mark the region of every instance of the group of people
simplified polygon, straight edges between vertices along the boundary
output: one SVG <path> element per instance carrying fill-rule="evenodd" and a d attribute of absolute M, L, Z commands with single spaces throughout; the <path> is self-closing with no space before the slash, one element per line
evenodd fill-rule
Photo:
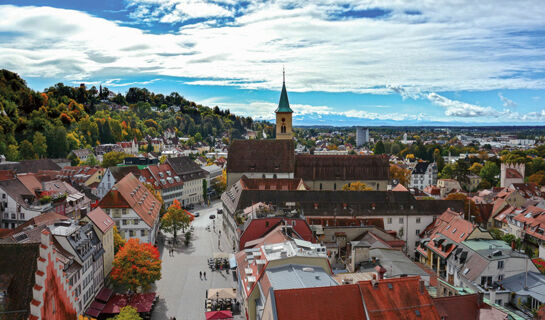
<path fill-rule="evenodd" d="M 174 248 L 169 248 L 169 256 L 173 257 L 174 255 Z"/>
<path fill-rule="evenodd" d="M 204 280 L 207 280 L 206 276 L 206 272 L 199 271 L 200 278 L 202 281 L 204 277 Z"/>

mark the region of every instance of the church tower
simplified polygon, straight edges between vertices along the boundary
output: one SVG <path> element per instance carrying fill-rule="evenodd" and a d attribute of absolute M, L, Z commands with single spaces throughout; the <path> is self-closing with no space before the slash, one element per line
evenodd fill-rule
<path fill-rule="evenodd" d="M 276 114 L 276 140 L 288 140 L 293 138 L 292 125 L 292 115 L 293 111 L 290 107 L 287 94 L 285 83 L 285 71 L 283 71 L 283 84 L 280 98 L 278 107 L 275 112 Z"/>

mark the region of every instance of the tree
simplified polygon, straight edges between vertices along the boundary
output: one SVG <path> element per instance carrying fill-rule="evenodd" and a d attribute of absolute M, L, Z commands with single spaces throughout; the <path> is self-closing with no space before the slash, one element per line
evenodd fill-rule
<path fill-rule="evenodd" d="M 488 181 L 492 186 L 496 185 L 497 181 L 497 177 L 500 173 L 500 169 L 495 162 L 491 161 L 486 161 L 484 165 L 479 174 L 482 179 Z"/>
<path fill-rule="evenodd" d="M 159 159 L 159 163 L 162 164 L 164 164 L 166 162 L 167 158 L 165 155 L 162 155 Z"/>
<path fill-rule="evenodd" d="M 468 164 L 463 160 L 458 160 L 454 165 L 453 177 L 463 185 L 467 185 L 469 182 L 468 172 L 469 172 Z"/>
<path fill-rule="evenodd" d="M 445 163 L 444 159 L 441 154 L 440 150 L 436 148 L 434 151 L 433 157 L 435 162 L 436 162 L 438 170 L 438 172 L 441 172 L 443 169 L 445 165 Z"/>
<path fill-rule="evenodd" d="M 114 283 L 122 287 L 126 288 L 131 292 L 136 292 L 140 288 L 145 292 L 153 283 L 161 278 L 161 262 L 158 249 L 149 243 L 140 243 L 139 239 L 135 238 L 130 238 L 115 256 L 111 276 Z"/>
<path fill-rule="evenodd" d="M 124 246 L 126 241 L 120 234 L 117 228 L 117 226 L 114 226 L 114 253 L 116 253 Z"/>
<path fill-rule="evenodd" d="M 123 162 L 124 159 L 130 155 L 120 151 L 112 151 L 105 154 L 104 154 L 102 163 L 102 167 L 106 168 L 114 166 Z"/>
<path fill-rule="evenodd" d="M 528 181 L 532 183 L 534 183 L 541 186 L 545 186 L 545 171 L 540 171 L 538 172 L 533 174 L 529 176 Z"/>
<path fill-rule="evenodd" d="M 206 201 L 207 200 L 208 190 L 207 180 L 205 179 L 203 179 L 202 182 L 203 198 Z"/>
<path fill-rule="evenodd" d="M 484 166 L 477 162 L 474 162 L 469 169 L 470 172 L 475 175 L 479 175 L 481 170 L 483 167 Z"/>
<path fill-rule="evenodd" d="M 20 157 L 23 159 L 34 159 L 37 157 L 32 145 L 28 140 L 23 140 L 20 144 L 19 148 L 20 150 Z"/>
<path fill-rule="evenodd" d="M 365 183 L 358 181 L 344 185 L 342 188 L 343 191 L 371 191 L 372 189 L 372 188 L 367 186 Z"/>
<path fill-rule="evenodd" d="M 167 232 L 172 233 L 176 243 L 177 235 L 178 231 L 181 230 L 185 233 L 185 229 L 190 226 L 189 225 L 191 221 L 190 215 L 186 213 L 186 211 L 182 209 L 178 201 L 176 199 L 168 209 L 165 215 L 161 219 L 161 229 Z"/>
<path fill-rule="evenodd" d="M 119 314 L 113 318 L 111 319 L 114 320 L 142 320 L 142 319 L 136 309 L 130 306 L 126 306 L 121 309 Z"/>
<path fill-rule="evenodd" d="M 390 176 L 392 180 L 397 180 L 398 182 L 404 186 L 407 186 L 410 180 L 411 172 L 409 169 L 402 168 L 394 164 L 390 164 Z"/>
<path fill-rule="evenodd" d="M 383 143 L 380 139 L 376 144 L 374 149 L 374 153 L 377 154 L 384 154 L 385 152 L 385 148 Z"/>
<path fill-rule="evenodd" d="M 40 132 L 38 131 L 34 133 L 33 139 L 33 143 L 32 143 L 34 151 L 39 158 L 44 158 L 47 154 L 47 148 L 46 137 Z"/>
<path fill-rule="evenodd" d="M 67 158 L 71 162 L 71 166 L 78 166 L 80 162 L 80 160 L 74 153 L 70 153 Z"/>
<path fill-rule="evenodd" d="M 19 148 L 17 145 L 13 144 L 11 144 L 10 146 L 9 144 L 5 157 L 6 155 L 6 160 L 11 161 L 18 161 L 20 156 L 19 152 Z"/>
<path fill-rule="evenodd" d="M 449 179 L 453 178 L 454 174 L 454 165 L 450 164 L 446 164 L 443 168 L 443 169 L 440 173 L 440 178 L 443 179 Z"/>
<path fill-rule="evenodd" d="M 90 154 L 88 158 L 85 162 L 85 165 L 94 167 L 98 165 L 98 162 L 96 158 L 93 154 Z"/>

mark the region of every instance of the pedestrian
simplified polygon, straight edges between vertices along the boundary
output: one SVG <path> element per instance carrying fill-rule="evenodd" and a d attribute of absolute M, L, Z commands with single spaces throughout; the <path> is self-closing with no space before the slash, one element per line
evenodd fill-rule
<path fill-rule="evenodd" d="M 202 281 L 202 271 L 199 272 L 200 278 Z"/>
<path fill-rule="evenodd" d="M 206 272 L 204 272 L 203 275 L 204 275 L 204 279 L 207 280 L 206 276 Z"/>

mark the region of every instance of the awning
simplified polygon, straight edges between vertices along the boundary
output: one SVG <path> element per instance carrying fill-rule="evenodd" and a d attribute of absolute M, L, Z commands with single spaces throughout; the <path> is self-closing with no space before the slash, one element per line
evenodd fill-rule
<path fill-rule="evenodd" d="M 222 311 L 213 311 L 207 312 L 205 313 L 206 319 L 207 320 L 226 319 L 233 319 L 232 312 L 230 311 L 224 310 L 220 310 Z"/>
<path fill-rule="evenodd" d="M 230 254 L 229 257 L 229 261 L 230 267 L 231 269 L 235 269 L 237 267 L 237 263 L 235 257 L 235 255 L 234 254 Z"/>
<path fill-rule="evenodd" d="M 105 287 L 100 290 L 95 299 L 104 303 L 107 303 L 111 297 L 113 293 L 113 291 L 112 290 Z"/>
<path fill-rule="evenodd" d="M 234 288 L 213 288 L 208 290 L 208 299 L 218 299 L 216 298 L 223 299 L 236 299 L 237 295 L 237 290 Z"/>
<path fill-rule="evenodd" d="M 219 252 L 217 252 L 213 254 L 213 258 L 218 259 L 222 258 L 227 259 L 229 258 L 229 254 L 227 253 Z"/>
<path fill-rule="evenodd" d="M 129 305 L 136 309 L 140 313 L 146 313 L 151 311 L 154 301 L 155 301 L 156 293 L 144 293 L 142 294 L 124 295 L 118 294 L 114 295 L 108 302 L 102 312 L 104 314 L 118 314 L 123 307 Z"/>

